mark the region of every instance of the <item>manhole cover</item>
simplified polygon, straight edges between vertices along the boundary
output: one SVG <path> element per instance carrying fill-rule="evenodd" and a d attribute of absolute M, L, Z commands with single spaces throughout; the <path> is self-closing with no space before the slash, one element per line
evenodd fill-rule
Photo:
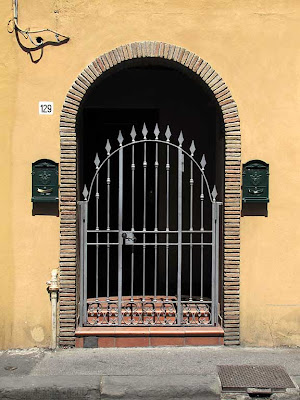
<path fill-rule="evenodd" d="M 245 391 L 249 388 L 266 389 L 270 389 L 273 391 L 283 391 L 288 388 L 294 388 L 295 386 L 283 367 L 266 365 L 265 366 L 257 365 L 238 365 L 234 366 L 230 365 L 218 366 L 218 374 L 221 382 L 222 390 L 225 392 Z"/>

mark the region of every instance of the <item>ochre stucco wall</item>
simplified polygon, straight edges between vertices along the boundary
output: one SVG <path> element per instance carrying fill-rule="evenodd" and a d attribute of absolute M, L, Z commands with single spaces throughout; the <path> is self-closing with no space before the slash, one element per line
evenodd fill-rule
<path fill-rule="evenodd" d="M 299 154 L 298 119 L 300 102 L 299 51 L 299 17 L 300 5 L 297 0 L 268 1 L 220 0 L 207 1 L 189 0 L 128 0 L 88 1 L 76 0 L 28 1 L 19 3 L 19 22 L 22 27 L 49 27 L 71 37 L 70 42 L 59 47 L 46 47 L 41 61 L 34 64 L 17 43 L 15 35 L 6 33 L 4 23 L 12 17 L 11 3 L 1 0 L 2 28 L 0 42 L 3 53 L 1 67 L 1 162 L 0 177 L 2 185 L 1 273 L 0 290 L 1 295 L 0 348 L 46 346 L 50 345 L 50 303 L 45 283 L 50 277 L 50 270 L 58 267 L 59 251 L 59 218 L 52 216 L 32 216 L 31 191 L 31 162 L 41 158 L 49 158 L 59 162 L 59 115 L 67 90 L 82 69 L 99 55 L 123 44 L 142 40 L 157 40 L 184 47 L 208 61 L 228 85 L 239 108 L 242 137 L 242 162 L 259 157 L 270 164 L 270 200 L 268 217 L 241 217 L 241 339 L 243 344 L 274 346 L 300 344 L 300 326 L 299 235 L 298 212 L 300 195 L 299 176 Z M 54 101 L 54 116 L 38 116 L 38 103 L 42 100 Z"/>

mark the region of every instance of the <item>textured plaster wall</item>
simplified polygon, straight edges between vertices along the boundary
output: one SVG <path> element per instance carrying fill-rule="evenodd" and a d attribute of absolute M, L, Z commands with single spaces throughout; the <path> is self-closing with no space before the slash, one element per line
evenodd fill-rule
<path fill-rule="evenodd" d="M 243 217 L 241 221 L 241 339 L 244 344 L 275 346 L 300 344 L 299 253 L 299 156 L 298 119 L 300 102 L 299 51 L 299 17 L 300 5 L 297 0 L 249 0 L 212 0 L 208 1 L 190 0 L 109 0 L 105 1 L 57 0 L 42 2 L 35 0 L 19 1 L 19 24 L 24 27 L 50 27 L 70 36 L 70 43 L 57 47 L 46 47 L 42 58 L 37 64 L 19 47 L 14 36 L 5 31 L 6 21 L 11 18 L 11 1 L 0 0 L 2 25 L 0 41 L 3 56 L 0 64 L 1 110 L 1 166 L 0 170 L 2 213 L 0 252 L 1 261 L 0 348 L 43 346 L 50 345 L 50 304 L 45 283 L 50 277 L 50 271 L 58 266 L 59 250 L 59 218 L 52 216 L 32 216 L 31 191 L 31 163 L 40 158 L 49 158 L 59 162 L 59 114 L 68 88 L 83 68 L 99 55 L 125 43 L 147 40 L 162 41 L 184 47 L 208 61 L 228 85 L 239 108 L 242 133 L 242 161 L 260 157 L 270 164 L 270 200 L 268 217 Z M 54 101 L 54 116 L 38 116 L 38 104 L 40 100 Z"/>

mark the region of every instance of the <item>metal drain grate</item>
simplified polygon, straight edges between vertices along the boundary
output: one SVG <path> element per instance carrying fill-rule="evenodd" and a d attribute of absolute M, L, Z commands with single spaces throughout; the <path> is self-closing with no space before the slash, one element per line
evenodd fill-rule
<path fill-rule="evenodd" d="M 234 366 L 230 365 L 218 366 L 218 373 L 221 383 L 222 391 L 227 392 L 247 391 L 248 388 L 266 389 L 270 389 L 273 391 L 283 391 L 288 388 L 295 388 L 295 386 L 283 367 L 279 366 L 261 365 L 238 365 Z"/>

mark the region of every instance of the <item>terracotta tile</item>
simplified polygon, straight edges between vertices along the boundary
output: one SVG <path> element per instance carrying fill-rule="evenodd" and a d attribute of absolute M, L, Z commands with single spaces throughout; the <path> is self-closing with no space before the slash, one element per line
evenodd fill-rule
<path fill-rule="evenodd" d="M 178 337 L 150 337 L 150 345 L 153 346 L 184 346 L 184 337 L 180 337 L 176 336 Z"/>
<path fill-rule="evenodd" d="M 188 337 L 188 335 L 185 339 L 185 345 L 190 346 L 207 346 L 211 345 L 212 346 L 221 344 L 219 342 L 220 337 Z"/>
<path fill-rule="evenodd" d="M 115 347 L 115 337 L 99 337 L 98 340 L 98 347 L 102 348 L 107 347 Z"/>
<path fill-rule="evenodd" d="M 75 340 L 75 347 L 78 348 L 83 348 L 84 344 L 84 339 L 81 337 L 76 337 Z"/>
<path fill-rule="evenodd" d="M 153 326 L 149 328 L 151 335 L 160 336 L 180 336 L 184 335 L 185 329 L 185 327 L 157 327 Z"/>
<path fill-rule="evenodd" d="M 149 345 L 149 337 L 116 337 L 115 339 L 115 343 L 116 347 L 148 347 Z"/>
<path fill-rule="evenodd" d="M 149 328 L 147 327 L 120 327 L 116 328 L 115 334 L 121 336 L 143 336 L 143 337 L 147 336 L 149 332 Z"/>

